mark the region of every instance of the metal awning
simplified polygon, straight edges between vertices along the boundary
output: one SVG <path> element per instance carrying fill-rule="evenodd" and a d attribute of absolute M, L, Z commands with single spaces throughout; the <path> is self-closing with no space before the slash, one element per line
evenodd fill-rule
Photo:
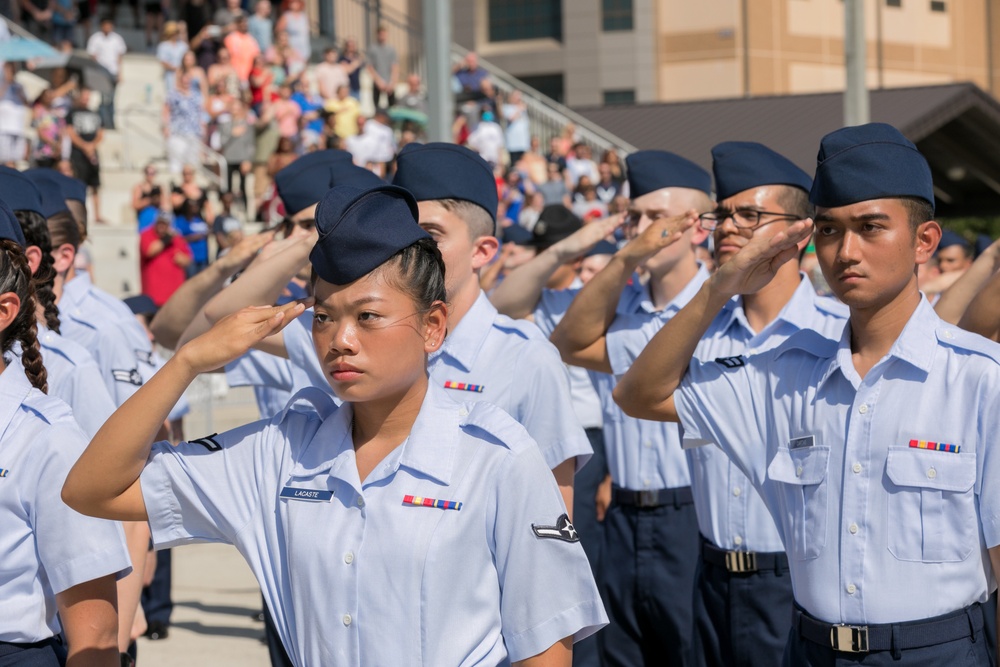
<path fill-rule="evenodd" d="M 707 168 L 711 167 L 710 148 L 726 140 L 758 141 L 780 152 L 812 174 L 821 137 L 842 126 L 843 93 L 820 94 L 733 99 L 664 104 L 622 105 L 576 109 L 584 116 L 640 148 L 670 150 Z M 871 93 L 871 120 L 893 124 L 918 146 L 928 160 L 934 176 L 938 214 L 943 217 L 1000 215 L 1000 103 L 972 83 L 878 90 Z"/>

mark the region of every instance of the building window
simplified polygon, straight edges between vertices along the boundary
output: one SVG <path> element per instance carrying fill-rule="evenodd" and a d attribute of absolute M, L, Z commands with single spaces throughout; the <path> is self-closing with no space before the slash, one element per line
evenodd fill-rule
<path fill-rule="evenodd" d="M 630 89 L 631 90 L 610 90 L 604 91 L 603 95 L 604 105 L 631 104 L 635 102 L 635 91 Z"/>
<path fill-rule="evenodd" d="M 548 74 L 546 75 L 522 76 L 517 77 L 521 82 L 554 100 L 560 103 L 564 103 L 564 80 L 562 74 Z"/>
<path fill-rule="evenodd" d="M 932 0 L 930 3 L 930 10 L 933 12 L 946 12 L 946 3 L 942 0 Z"/>
<path fill-rule="evenodd" d="M 894 7 L 898 8 L 902 6 L 902 0 L 886 0 L 886 3 L 885 3 L 887 7 Z"/>
<path fill-rule="evenodd" d="M 498 42 L 546 38 L 562 40 L 562 21 L 561 0 L 489 0 L 489 38 L 491 42 Z"/>
<path fill-rule="evenodd" d="M 629 31 L 633 30 L 633 4 L 632 0 L 602 0 L 602 25 L 603 31 Z"/>

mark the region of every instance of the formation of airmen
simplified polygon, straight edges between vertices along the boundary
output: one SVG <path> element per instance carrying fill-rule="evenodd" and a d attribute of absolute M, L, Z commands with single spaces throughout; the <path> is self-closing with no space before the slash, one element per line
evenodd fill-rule
<path fill-rule="evenodd" d="M 535 257 L 507 274 L 488 296 L 479 277 L 498 254 L 497 189 L 490 166 L 466 148 L 448 144 L 408 145 L 389 185 L 336 151 L 311 152 L 275 177 L 288 216 L 279 226 L 246 239 L 182 286 L 152 319 L 152 336 L 174 354 L 164 362 L 128 306 L 94 286 L 74 257 L 88 234 L 83 184 L 48 170 L 0 170 L 0 665 L 126 665 L 147 550 L 208 541 L 235 545 L 259 581 L 278 649 L 275 663 L 298 665 L 742 666 L 821 665 L 986 666 L 996 664 L 996 576 L 1000 563 L 1000 462 L 988 443 L 1000 430 L 1000 281 L 991 252 L 934 307 L 918 289 L 917 269 L 932 259 L 940 240 L 930 168 L 915 146 L 890 125 L 868 124 L 824 136 L 813 177 L 763 144 L 732 141 L 712 149 L 713 174 L 668 151 L 639 151 L 626 158 L 631 199 L 627 214 L 584 225 L 563 207 L 546 207 L 534 232 Z M 195 376 L 222 371 L 232 386 L 253 386 L 262 420 L 172 446 L 166 432 Z M 799 263 L 810 243 L 833 297 L 818 296 Z M 715 270 L 699 261 L 696 248 L 712 236 Z"/>

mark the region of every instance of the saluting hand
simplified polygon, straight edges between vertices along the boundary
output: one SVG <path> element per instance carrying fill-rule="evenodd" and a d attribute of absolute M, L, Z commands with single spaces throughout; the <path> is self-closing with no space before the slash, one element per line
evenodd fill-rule
<path fill-rule="evenodd" d="M 786 229 L 771 237 L 753 236 L 748 244 L 742 248 L 717 270 L 710 279 L 709 284 L 712 290 L 728 298 L 742 294 L 753 294 L 768 284 L 782 265 L 797 256 L 799 251 L 798 244 L 809 237 L 813 229 L 813 220 L 807 219 L 795 222 Z"/>
<path fill-rule="evenodd" d="M 616 214 L 603 219 L 586 224 L 580 229 L 568 237 L 554 244 L 551 248 L 560 258 L 564 262 L 581 258 L 600 241 L 611 235 L 624 224 L 624 214 Z"/>
<path fill-rule="evenodd" d="M 661 250 L 679 241 L 685 232 L 692 228 L 698 220 L 698 212 L 692 209 L 680 215 L 671 217 L 663 217 L 655 220 L 640 234 L 619 251 L 619 255 L 631 266 L 638 266 Z"/>
<path fill-rule="evenodd" d="M 216 264 L 222 265 L 219 268 L 230 274 L 245 269 L 263 247 L 273 241 L 276 231 L 269 230 L 243 238 L 224 255 L 217 260 Z"/>
<path fill-rule="evenodd" d="M 237 359 L 267 337 L 280 331 L 303 312 L 313 302 L 310 298 L 278 306 L 256 306 L 243 309 L 222 319 L 206 332 L 190 341 L 178 350 L 177 355 L 195 374 L 213 371 Z"/>

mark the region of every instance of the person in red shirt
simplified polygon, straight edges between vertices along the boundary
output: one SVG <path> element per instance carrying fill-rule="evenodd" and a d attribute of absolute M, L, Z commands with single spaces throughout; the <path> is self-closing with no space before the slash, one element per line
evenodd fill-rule
<path fill-rule="evenodd" d="M 185 268 L 192 263 L 192 253 L 184 238 L 173 229 L 171 213 L 162 211 L 154 224 L 140 234 L 140 266 L 142 293 L 148 295 L 158 307 L 162 306 L 184 282 L 186 278 Z"/>

